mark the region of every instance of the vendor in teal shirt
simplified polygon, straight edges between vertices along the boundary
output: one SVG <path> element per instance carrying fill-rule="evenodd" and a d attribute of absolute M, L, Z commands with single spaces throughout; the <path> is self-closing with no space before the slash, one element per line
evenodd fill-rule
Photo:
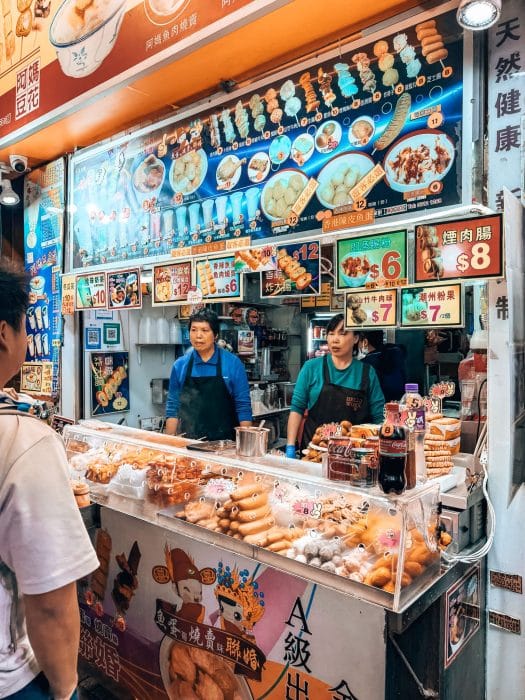
<path fill-rule="evenodd" d="M 296 441 L 305 411 L 309 411 L 304 425 L 301 447 L 307 447 L 317 427 L 324 424 L 346 420 L 354 424 L 370 422 L 379 423 L 383 421 L 384 398 L 375 370 L 370 366 L 355 359 L 360 334 L 344 328 L 344 314 L 338 314 L 332 318 L 327 326 L 327 342 L 330 354 L 307 361 L 300 371 L 291 403 L 287 432 L 287 441 L 286 454 L 290 457 L 295 457 Z"/>

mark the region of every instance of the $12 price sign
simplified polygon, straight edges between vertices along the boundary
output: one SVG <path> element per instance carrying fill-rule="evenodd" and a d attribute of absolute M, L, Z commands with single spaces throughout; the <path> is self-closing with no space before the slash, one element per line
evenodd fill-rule
<path fill-rule="evenodd" d="M 351 328 L 379 328 L 392 327 L 396 326 L 397 320 L 397 290 L 367 290 L 362 292 L 348 292 L 345 296 L 345 311 L 346 327 Z"/>

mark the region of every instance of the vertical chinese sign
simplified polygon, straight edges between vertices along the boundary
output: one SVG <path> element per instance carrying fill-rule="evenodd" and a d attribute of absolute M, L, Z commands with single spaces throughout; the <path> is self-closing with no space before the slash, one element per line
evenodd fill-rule
<path fill-rule="evenodd" d="M 26 176 L 24 187 L 24 248 L 25 266 L 30 276 L 30 291 L 26 325 L 28 336 L 27 362 L 52 363 L 52 384 L 50 393 L 54 396 L 58 396 L 60 351 L 62 332 L 61 299 L 61 274 L 63 257 L 64 208 L 65 196 L 65 164 L 62 158 L 45 166 L 34 170 Z"/>
<path fill-rule="evenodd" d="M 500 21 L 488 31 L 489 39 L 488 96 L 488 204 L 501 212 L 503 208 L 503 187 L 507 188 L 520 199 L 523 178 L 523 162 L 520 163 L 520 149 L 523 139 L 522 116 L 525 112 L 525 7 L 522 0 L 507 0 L 503 5 Z"/>

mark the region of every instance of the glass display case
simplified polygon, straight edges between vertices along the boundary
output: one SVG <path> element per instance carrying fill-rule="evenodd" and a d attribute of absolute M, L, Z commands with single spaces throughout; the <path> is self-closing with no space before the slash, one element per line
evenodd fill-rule
<path fill-rule="evenodd" d="M 155 434 L 136 431 L 128 435 L 118 427 L 99 429 L 92 423 L 65 427 L 64 436 L 72 475 L 88 481 L 94 499 L 109 507 L 136 515 L 139 501 L 150 519 L 194 537 L 249 556 L 302 577 L 377 603 L 390 610 L 400 610 L 411 604 L 435 579 L 440 570 L 440 553 L 437 542 L 439 486 L 433 482 L 388 499 L 378 488 L 359 489 L 325 479 L 308 464 L 269 456 L 253 462 L 235 457 L 235 452 L 208 453 L 152 442 Z"/>

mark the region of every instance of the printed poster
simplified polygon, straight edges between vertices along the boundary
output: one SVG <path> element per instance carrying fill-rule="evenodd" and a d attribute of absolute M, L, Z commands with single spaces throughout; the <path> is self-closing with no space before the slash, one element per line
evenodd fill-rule
<path fill-rule="evenodd" d="M 363 628 L 364 605 L 358 600 L 332 591 L 249 559 L 102 507 L 102 529 L 97 533 L 98 548 L 108 564 L 103 573 L 100 569 L 81 583 L 81 623 L 80 656 L 132 693 L 137 700 L 181 699 L 197 691 L 203 699 L 221 696 L 245 700 L 297 698 L 301 700 L 384 699 L 386 655 L 378 654 L 370 664 L 370 649 L 383 649 L 384 611 L 376 606 L 366 605 L 367 625 Z M 345 639 L 345 644 L 334 644 L 334 639 Z M 348 631 L 362 629 L 359 635 Z"/>
<path fill-rule="evenodd" d="M 92 352 L 88 354 L 91 372 L 91 416 L 97 416 L 130 411 L 129 361 L 127 352 Z"/>
<path fill-rule="evenodd" d="M 192 286 L 192 264 L 191 260 L 185 260 L 171 264 L 156 266 L 153 267 L 153 284 L 152 305 L 160 304 L 164 305 L 183 302 L 187 300 L 187 296 Z"/>
<path fill-rule="evenodd" d="M 480 628 L 481 585 L 480 572 L 480 565 L 476 564 L 450 589 L 445 593 L 445 668 L 449 667 L 474 635 Z"/>
<path fill-rule="evenodd" d="M 213 258 L 205 258 L 195 259 L 193 262 L 195 272 L 194 276 L 197 288 L 197 292 L 202 292 L 202 300 L 212 301 L 216 302 L 230 300 L 242 300 L 242 295 L 243 275 L 235 270 L 235 256 L 232 254 L 230 255 Z"/>
<path fill-rule="evenodd" d="M 353 292 L 346 292 L 346 308 L 345 327 L 352 329 L 356 328 L 365 329 L 369 329 L 393 327 L 397 326 L 397 300 L 398 298 L 396 290 L 369 290 L 371 291 Z"/>
<path fill-rule="evenodd" d="M 108 272 L 106 280 L 107 287 L 106 294 L 109 309 L 113 309 L 118 308 L 122 310 L 142 309 L 142 295 L 141 276 L 139 267 L 115 272 Z"/>
<path fill-rule="evenodd" d="M 52 387 L 48 394 L 57 395 L 59 383 L 60 351 L 62 340 L 62 293 L 61 274 L 63 267 L 63 250 L 65 195 L 65 164 L 62 158 L 47 165 L 33 170 L 24 177 L 24 256 L 25 268 L 30 277 L 29 305 L 26 320 L 26 329 L 28 337 L 27 362 L 52 362 Z"/>

